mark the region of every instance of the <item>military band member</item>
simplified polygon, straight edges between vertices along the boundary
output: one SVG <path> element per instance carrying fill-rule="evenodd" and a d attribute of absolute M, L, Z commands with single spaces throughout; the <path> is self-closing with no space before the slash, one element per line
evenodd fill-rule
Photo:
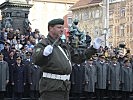
<path fill-rule="evenodd" d="M 39 89 L 40 91 L 41 97 L 40 95 L 40 100 L 69 100 L 70 81 L 69 80 L 71 72 L 72 72 L 71 59 L 70 49 L 68 45 L 62 47 L 61 45 L 61 41 L 60 37 L 61 37 L 64 31 L 64 20 L 59 18 L 60 19 L 54 19 L 48 22 L 48 32 L 47 38 L 44 39 L 38 43 L 35 47 L 33 51 L 33 62 L 41 67 L 43 71 L 43 75 L 40 81 Z M 96 52 L 96 51 L 100 46 L 100 39 L 96 39 L 92 48 L 88 49 L 87 48 L 86 55 L 90 57 Z"/>
<path fill-rule="evenodd" d="M 85 73 L 85 86 L 84 91 L 88 92 L 87 93 L 87 95 L 86 95 L 88 99 L 92 99 L 93 94 L 94 96 L 95 88 L 95 84 L 97 80 L 97 75 L 95 66 L 93 64 L 93 60 L 91 57 L 90 60 L 89 58 L 87 62 L 86 60 Z"/>
<path fill-rule="evenodd" d="M 121 67 L 118 61 L 116 60 L 118 59 L 114 56 L 113 56 L 109 64 L 108 77 L 108 84 L 109 86 L 108 87 L 110 100 L 114 100 L 114 98 L 117 98 L 120 88 L 121 78 L 121 69 L 120 71 Z"/>
<path fill-rule="evenodd" d="M 97 98 L 99 100 L 100 100 L 104 98 L 106 89 L 108 88 L 106 88 L 107 86 L 107 78 L 108 66 L 106 62 L 105 64 L 105 56 L 101 55 L 99 55 L 99 60 L 96 64 L 97 79 L 96 88 L 96 90 L 97 94 L 96 92 Z"/>
<path fill-rule="evenodd" d="M 33 63 L 31 64 L 29 65 L 31 65 L 30 68 L 29 74 L 30 74 L 29 80 L 30 82 L 30 96 L 31 100 L 34 100 L 35 98 L 39 98 L 39 94 L 40 96 L 39 91 L 39 81 L 42 75 L 42 72 L 39 66 L 38 66 Z"/>
<path fill-rule="evenodd" d="M 72 68 L 72 72 L 70 76 L 71 85 L 71 89 L 70 92 L 72 93 L 70 93 L 72 97 L 76 98 L 72 100 L 80 100 L 80 98 L 83 93 L 84 86 L 85 80 L 84 81 L 85 75 L 84 76 L 85 70 L 85 63 L 81 63 L 83 64 L 73 64 Z"/>
<path fill-rule="evenodd" d="M 123 95 L 122 100 L 129 100 L 129 96 L 133 89 L 133 72 L 131 64 L 129 60 L 125 60 L 123 65 L 122 68 L 122 90 L 123 94 L 122 97 Z"/>

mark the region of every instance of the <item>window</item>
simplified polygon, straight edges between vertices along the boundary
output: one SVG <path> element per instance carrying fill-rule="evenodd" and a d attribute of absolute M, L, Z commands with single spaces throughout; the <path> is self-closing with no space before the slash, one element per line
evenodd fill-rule
<path fill-rule="evenodd" d="M 92 15 L 91 14 L 91 10 L 89 13 L 89 19 L 90 19 Z"/>
<path fill-rule="evenodd" d="M 109 3 L 112 3 L 124 1 L 126 0 L 109 0 Z"/>
<path fill-rule="evenodd" d="M 83 21 L 84 20 L 88 20 L 88 12 L 87 11 L 83 11 L 82 16 Z"/>
<path fill-rule="evenodd" d="M 124 36 L 124 30 L 125 26 L 126 25 L 122 24 L 120 26 L 120 36 Z"/>
<path fill-rule="evenodd" d="M 108 32 L 109 36 L 109 38 L 112 37 L 113 33 L 112 35 L 113 31 L 113 25 L 109 26 Z"/>
<path fill-rule="evenodd" d="M 125 8 L 121 8 L 120 11 L 120 15 L 121 17 L 125 17 Z"/>
<path fill-rule="evenodd" d="M 113 19 L 113 11 L 109 11 L 109 18 L 112 19 Z"/>
<path fill-rule="evenodd" d="M 97 10 L 96 9 L 95 18 L 99 18 L 100 16 L 100 12 L 101 11 Z"/>
<path fill-rule="evenodd" d="M 72 23 L 72 18 L 68 18 L 68 25 L 70 25 L 71 27 Z"/>
<path fill-rule="evenodd" d="M 92 17 L 95 18 L 95 11 L 93 9 L 92 13 Z"/>
<path fill-rule="evenodd" d="M 99 30 L 97 26 L 95 26 L 94 31 L 94 37 L 100 36 L 99 35 Z"/>

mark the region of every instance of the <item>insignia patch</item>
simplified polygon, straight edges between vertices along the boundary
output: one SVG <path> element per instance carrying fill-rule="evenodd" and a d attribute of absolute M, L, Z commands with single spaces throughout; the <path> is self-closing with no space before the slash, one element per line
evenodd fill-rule
<path fill-rule="evenodd" d="M 41 48 L 37 48 L 36 51 L 36 52 L 40 52 Z"/>

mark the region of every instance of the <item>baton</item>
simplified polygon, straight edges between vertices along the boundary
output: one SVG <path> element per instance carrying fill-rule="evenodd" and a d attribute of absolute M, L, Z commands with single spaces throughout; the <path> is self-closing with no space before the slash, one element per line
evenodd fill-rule
<path fill-rule="evenodd" d="M 56 43 L 57 41 L 58 43 L 59 38 L 60 40 L 61 34 L 54 42 L 51 46 L 53 47 Z"/>

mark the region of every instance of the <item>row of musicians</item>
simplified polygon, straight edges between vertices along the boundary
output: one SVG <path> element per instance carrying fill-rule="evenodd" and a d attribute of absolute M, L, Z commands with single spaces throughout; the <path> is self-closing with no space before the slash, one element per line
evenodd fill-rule
<path fill-rule="evenodd" d="M 107 91 L 110 97 L 110 100 L 113 96 L 117 97 L 120 92 L 121 91 L 122 91 L 122 95 L 123 100 L 128 100 L 130 94 L 133 90 L 133 72 L 132 65 L 129 60 L 124 60 L 122 65 L 119 63 L 117 58 L 116 57 L 112 57 L 112 58 L 110 61 L 106 62 L 104 56 L 100 56 L 99 59 L 95 60 L 94 60 L 91 58 L 85 61 L 85 63 L 81 64 L 73 64 L 73 71 L 71 75 L 71 84 L 72 82 L 71 89 L 71 93 L 82 93 L 82 91 L 84 91 L 90 94 L 87 96 L 91 96 L 91 94 L 96 93 L 96 95 L 97 99 L 102 98 L 104 97 Z"/>

